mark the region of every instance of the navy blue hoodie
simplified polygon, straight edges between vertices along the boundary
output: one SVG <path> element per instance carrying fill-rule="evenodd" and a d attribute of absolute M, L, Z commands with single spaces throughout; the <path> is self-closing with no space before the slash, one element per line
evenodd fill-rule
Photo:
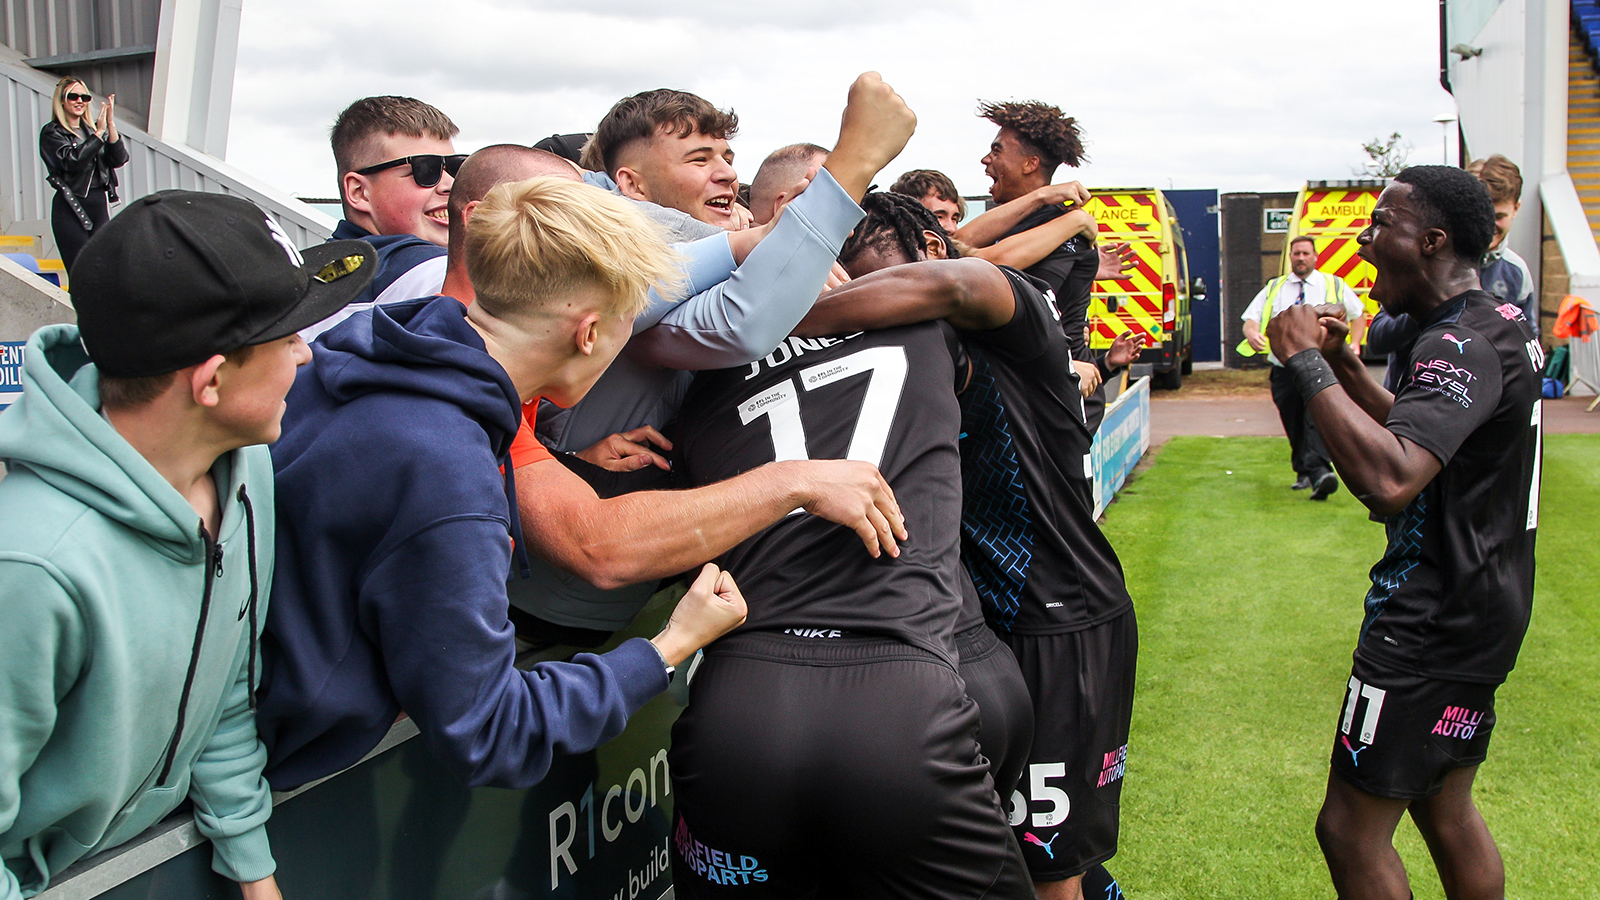
<path fill-rule="evenodd" d="M 356 239 L 367 241 L 378 253 L 377 273 L 371 283 L 351 302 L 358 305 L 373 302 L 399 278 L 421 263 L 448 254 L 445 248 L 410 234 L 386 235 L 374 235 L 347 220 L 341 220 L 330 237 L 329 241 Z"/>
<path fill-rule="evenodd" d="M 427 745 L 468 784 L 526 788 L 544 777 L 553 751 L 584 752 L 618 734 L 631 714 L 668 685 L 659 655 L 649 642 L 636 638 L 605 654 L 518 670 L 506 591 L 517 515 L 508 459 L 522 409 L 517 392 L 454 298 L 418 299 L 357 314 L 323 335 L 288 396 L 283 435 L 272 447 L 277 489 L 277 566 L 263 643 L 264 671 L 257 729 L 268 749 L 267 778 L 275 789 L 290 788 L 350 766 L 376 746 L 403 710 L 415 720 Z"/>

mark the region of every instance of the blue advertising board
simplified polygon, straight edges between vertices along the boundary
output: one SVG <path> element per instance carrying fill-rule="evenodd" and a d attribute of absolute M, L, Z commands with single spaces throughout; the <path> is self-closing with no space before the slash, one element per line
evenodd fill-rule
<path fill-rule="evenodd" d="M 1139 379 L 1108 406 L 1102 424 L 1093 441 L 1091 458 L 1094 474 L 1095 517 L 1099 516 L 1125 482 L 1149 447 L 1150 439 L 1150 380 L 1148 376 Z"/>
<path fill-rule="evenodd" d="M 13 403 L 20 397 L 22 389 L 22 371 L 25 342 L 0 342 L 0 411 Z"/>

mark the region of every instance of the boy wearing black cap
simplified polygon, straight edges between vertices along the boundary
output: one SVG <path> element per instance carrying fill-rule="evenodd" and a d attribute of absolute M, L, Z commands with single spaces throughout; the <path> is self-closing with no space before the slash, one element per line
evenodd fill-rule
<path fill-rule="evenodd" d="M 276 439 L 295 368 L 311 358 L 297 331 L 347 303 L 371 279 L 371 247 L 357 240 L 326 244 L 300 254 L 265 213 L 240 198 L 169 190 L 138 200 L 95 234 L 75 264 L 73 298 L 80 323 L 41 328 L 26 345 L 22 397 L 0 417 L 0 453 L 10 472 L 0 486 L 0 506 L 17 514 L 0 517 L 0 791 L 0 899 L 36 894 L 72 862 L 131 839 L 189 798 L 198 830 L 214 842 L 214 870 L 241 883 L 246 898 L 279 896 L 264 826 L 272 807 L 252 710 L 260 670 L 258 642 L 273 570 L 274 499 L 271 460 L 262 444 Z"/>

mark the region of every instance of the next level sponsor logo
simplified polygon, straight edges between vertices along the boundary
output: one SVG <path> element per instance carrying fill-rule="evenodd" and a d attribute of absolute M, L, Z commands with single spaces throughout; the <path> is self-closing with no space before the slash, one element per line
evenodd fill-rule
<path fill-rule="evenodd" d="M 1469 741 L 1474 735 L 1483 718 L 1484 713 L 1455 706 L 1447 706 L 1441 717 L 1432 730 L 1432 734 Z"/>
<path fill-rule="evenodd" d="M 1441 394 L 1455 401 L 1465 408 L 1470 408 L 1473 401 L 1468 385 L 1476 380 L 1476 375 L 1467 369 L 1453 365 L 1443 359 L 1434 359 L 1417 361 L 1412 381 L 1417 388 Z"/>

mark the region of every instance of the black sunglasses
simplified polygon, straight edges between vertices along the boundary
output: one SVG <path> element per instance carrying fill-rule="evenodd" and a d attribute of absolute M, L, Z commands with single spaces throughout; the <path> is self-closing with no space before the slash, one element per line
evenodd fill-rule
<path fill-rule="evenodd" d="M 448 173 L 453 179 L 467 158 L 466 154 L 444 156 L 437 154 L 421 154 L 398 158 L 356 170 L 354 174 L 371 175 L 384 170 L 409 164 L 411 168 L 411 177 L 419 187 L 432 187 L 438 185 L 443 173 Z"/>
<path fill-rule="evenodd" d="M 90 94 L 71 92 L 67 92 L 64 96 L 65 100 L 72 101 L 90 102 L 93 98 Z"/>

